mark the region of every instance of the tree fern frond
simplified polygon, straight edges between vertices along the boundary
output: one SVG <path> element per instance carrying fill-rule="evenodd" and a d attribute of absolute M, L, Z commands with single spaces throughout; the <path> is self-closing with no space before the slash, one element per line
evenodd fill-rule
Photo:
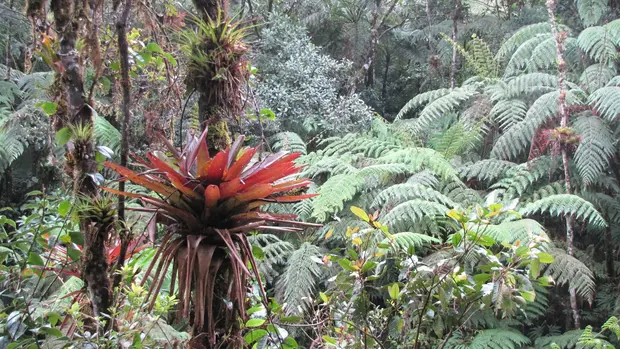
<path fill-rule="evenodd" d="M 610 121 L 614 121 L 620 114 L 620 86 L 606 86 L 595 91 L 588 97 L 588 104 L 595 108 L 596 112 L 607 120 Z"/>
<path fill-rule="evenodd" d="M 549 93 L 557 90 L 558 82 L 558 78 L 556 75 L 545 73 L 536 72 L 534 73 L 522 74 L 507 81 L 507 98 L 515 98 L 527 93 L 538 92 Z"/>
<path fill-rule="evenodd" d="M 547 213 L 555 217 L 562 217 L 566 215 L 571 215 L 577 219 L 599 227 L 606 227 L 607 223 L 591 203 L 578 196 L 570 194 L 556 194 L 528 204 L 518 211 L 525 216 L 540 213 Z"/>
<path fill-rule="evenodd" d="M 549 171 L 557 168 L 557 159 L 550 156 L 542 156 L 527 163 L 521 164 L 517 167 L 513 167 L 506 175 L 507 176 L 490 187 L 493 189 L 504 189 L 504 199 L 511 199 L 522 195 L 535 183 L 549 173 Z"/>
<path fill-rule="evenodd" d="M 322 272 L 321 266 L 313 260 L 320 257 L 320 251 L 318 247 L 305 241 L 299 248 L 290 254 L 285 271 L 277 281 L 276 286 L 276 293 L 287 314 L 303 314 L 312 305 L 314 292 Z"/>
<path fill-rule="evenodd" d="M 20 156 L 21 156 L 25 149 L 25 146 L 20 139 L 19 133 L 15 132 L 11 127 L 0 127 L 0 174 L 3 173 L 6 168 L 10 166 L 12 162 L 16 160 Z"/>
<path fill-rule="evenodd" d="M 404 184 L 397 184 L 389 187 L 380 192 L 370 206 L 371 209 L 375 209 L 387 206 L 394 206 L 413 199 L 421 199 L 428 201 L 437 202 L 448 207 L 455 207 L 456 205 L 452 200 L 441 193 L 431 188 L 429 188 L 419 184 L 403 183 Z"/>
<path fill-rule="evenodd" d="M 483 200 L 479 193 L 475 190 L 464 186 L 462 182 L 458 181 L 453 181 L 455 182 L 450 182 L 443 185 L 440 191 L 445 195 L 457 203 L 462 207 L 468 207 L 478 203 L 483 203 Z"/>
<path fill-rule="evenodd" d="M 443 216 L 450 210 L 445 206 L 438 203 L 415 199 L 413 200 L 407 201 L 396 206 L 383 217 L 382 221 L 390 227 L 390 231 L 395 233 L 412 230 L 410 228 L 422 218 L 424 217 Z"/>
<path fill-rule="evenodd" d="M 596 25 L 601 19 L 607 10 L 608 0 L 576 0 L 579 15 L 583 23 L 586 27 L 589 26 Z"/>
<path fill-rule="evenodd" d="M 534 220 L 530 219 L 519 219 L 521 220 L 509 221 L 494 225 L 483 225 L 471 231 L 480 231 L 481 234 L 488 236 L 499 242 L 515 243 L 518 239 L 522 243 L 528 243 L 536 238 L 542 238 L 547 241 L 550 241 L 548 236 L 541 224 Z"/>
<path fill-rule="evenodd" d="M 478 332 L 472 340 L 468 343 L 459 336 L 455 336 L 448 341 L 446 348 L 453 349 L 487 349 L 491 348 L 504 349 L 519 349 L 524 347 L 530 343 L 530 339 L 522 334 L 514 330 L 506 328 L 506 329 L 501 328 L 499 329 L 486 329 Z"/>
<path fill-rule="evenodd" d="M 491 119 L 498 123 L 501 129 L 504 130 L 509 128 L 524 119 L 527 113 L 527 105 L 522 99 L 509 99 L 507 100 L 500 100 L 494 105 L 490 112 Z"/>
<path fill-rule="evenodd" d="M 532 57 L 532 53 L 537 47 L 542 42 L 551 38 L 551 33 L 542 33 L 544 34 L 539 34 L 529 39 L 521 44 L 512 55 L 505 69 L 504 78 L 509 77 L 518 74 L 526 68 Z"/>
<path fill-rule="evenodd" d="M 568 284 L 570 288 L 575 289 L 578 295 L 592 302 L 596 289 L 596 285 L 593 273 L 585 264 L 578 259 L 569 255 L 562 249 L 555 248 L 550 251 L 554 258 L 554 262 L 547 267 L 544 274 L 551 276 L 558 285 L 563 285 Z"/>
<path fill-rule="evenodd" d="M 313 208 L 312 217 L 316 218 L 319 222 L 325 221 L 329 215 L 341 211 L 344 207 L 344 203 L 353 199 L 358 192 L 360 188 L 364 183 L 364 179 L 358 175 L 339 174 L 329 178 L 318 190 L 319 196 L 314 199 L 312 204 Z"/>
<path fill-rule="evenodd" d="M 93 133 L 96 140 L 98 144 L 107 146 L 113 150 L 118 155 L 120 151 L 121 139 L 121 135 L 119 130 L 115 128 L 112 124 L 103 117 L 98 115 L 96 115 L 94 119 L 94 126 Z"/>
<path fill-rule="evenodd" d="M 450 158 L 465 153 L 476 146 L 476 145 L 480 140 L 478 128 L 470 129 L 466 129 L 462 122 L 457 122 L 445 131 L 429 139 L 429 143 L 430 147 L 444 155 L 446 158 Z"/>
<path fill-rule="evenodd" d="M 388 244 L 391 246 L 387 249 L 392 252 L 407 252 L 411 246 L 417 251 L 422 248 L 427 247 L 434 243 L 437 244 L 442 242 L 438 239 L 425 234 L 416 233 L 410 232 L 400 232 L 402 233 L 392 234 L 392 240 L 386 238 L 381 242 L 386 245 Z"/>
<path fill-rule="evenodd" d="M 597 26 L 587 28 L 582 31 L 577 38 L 577 43 L 580 49 L 584 51 L 590 58 L 599 63 L 610 66 L 617 56 L 616 47 L 618 44 L 615 39 L 616 34 L 610 31 L 608 26 Z"/>
<path fill-rule="evenodd" d="M 343 174 L 351 174 L 356 172 L 357 170 L 351 163 L 354 159 L 350 157 L 340 156 L 342 157 L 327 157 L 319 158 L 319 160 L 312 161 L 303 171 L 303 176 L 311 178 L 314 178 L 322 174 L 328 174 L 332 175 Z"/>
<path fill-rule="evenodd" d="M 505 171 L 518 165 L 517 164 L 507 161 L 495 159 L 487 159 L 463 165 L 458 170 L 460 177 L 468 181 L 472 179 L 483 181 L 492 182 L 501 177 Z"/>
<path fill-rule="evenodd" d="M 551 33 L 551 26 L 546 22 L 528 25 L 521 28 L 517 31 L 507 40 L 502 44 L 495 57 L 499 60 L 503 60 L 510 55 L 519 47 L 529 40 L 541 34 L 547 34 Z"/>
<path fill-rule="evenodd" d="M 528 203 L 531 202 L 537 201 L 543 198 L 553 195 L 562 194 L 566 194 L 566 188 L 565 183 L 562 179 L 562 181 L 557 181 L 538 188 L 531 193 L 524 202 Z"/>
<path fill-rule="evenodd" d="M 474 88 L 466 87 L 461 88 L 455 88 L 449 93 L 429 103 L 420 113 L 413 126 L 414 135 L 418 135 L 440 118 L 447 113 L 453 110 L 465 101 L 467 101 L 478 93 Z"/>
<path fill-rule="evenodd" d="M 302 138 L 296 133 L 292 132 L 280 132 L 270 137 L 270 141 L 272 150 L 276 152 L 281 151 L 295 152 L 300 153 L 304 155 L 307 154 L 307 150 L 306 145 Z"/>
<path fill-rule="evenodd" d="M 249 242 L 253 245 L 258 246 L 262 249 L 264 256 L 262 260 L 257 260 L 258 268 L 268 282 L 273 282 L 280 273 L 275 269 L 279 266 L 286 266 L 289 255 L 295 250 L 295 246 L 292 243 L 282 240 L 276 236 L 271 234 L 255 234 L 248 237 Z"/>
<path fill-rule="evenodd" d="M 439 181 L 434 173 L 428 170 L 423 170 L 413 175 L 407 179 L 407 183 L 415 184 L 419 184 L 425 186 L 429 188 L 435 189 L 439 182 Z"/>
<path fill-rule="evenodd" d="M 584 330 L 570 330 L 560 335 L 546 336 L 539 338 L 535 341 L 535 348 L 539 349 L 543 349 L 550 348 L 553 343 L 557 345 L 560 349 L 573 349 L 576 347 L 577 343 L 582 335 Z"/>
<path fill-rule="evenodd" d="M 602 119 L 594 116 L 581 116 L 576 121 L 574 126 L 581 139 L 579 146 L 575 154 L 575 159 L 578 171 L 585 185 L 591 184 L 593 180 L 599 176 L 609 167 L 610 159 L 615 152 L 614 140 L 610 129 L 606 122 Z"/>
<path fill-rule="evenodd" d="M 441 88 L 443 89 L 434 90 L 426 92 L 419 94 L 414 97 L 402 107 L 394 120 L 398 120 L 408 113 L 413 109 L 425 104 L 429 103 L 449 94 L 453 90 L 445 88 Z"/>
<path fill-rule="evenodd" d="M 516 124 L 499 137 L 494 146 L 491 153 L 491 157 L 502 159 L 509 159 L 514 158 L 525 151 L 530 144 L 536 130 L 542 125 L 553 118 L 558 113 L 558 106 L 557 102 L 560 92 L 556 90 L 545 94 L 539 97 L 532 105 L 529 109 L 524 120 Z M 580 91 L 571 90 L 566 92 L 566 103 L 568 106 L 575 105 L 582 105 Z"/>
<path fill-rule="evenodd" d="M 426 148 L 405 148 L 390 152 L 376 160 L 380 163 L 402 163 L 410 166 L 412 172 L 417 172 L 426 169 L 430 170 L 445 179 L 456 178 L 457 173 L 450 163 L 446 160 L 444 156 L 434 150 Z"/>
<path fill-rule="evenodd" d="M 580 78 L 580 86 L 586 91 L 591 92 L 595 91 L 600 88 L 604 87 L 609 82 L 616 76 L 616 70 L 612 67 L 598 63 L 596 63 L 587 67 L 583 72 Z"/>

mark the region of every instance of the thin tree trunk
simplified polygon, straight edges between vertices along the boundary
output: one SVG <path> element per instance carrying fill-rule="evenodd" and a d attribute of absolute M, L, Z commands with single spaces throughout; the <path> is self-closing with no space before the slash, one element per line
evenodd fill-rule
<path fill-rule="evenodd" d="M 83 3 L 78 0 L 51 0 L 51 7 L 54 17 L 56 29 L 59 39 L 59 54 L 64 71 L 57 78 L 56 93 L 60 95 L 58 111 L 56 116 L 59 120 L 57 127 L 67 124 L 82 131 L 80 135 L 75 135 L 67 147 L 67 157 L 66 161 L 67 171 L 73 182 L 73 191 L 77 199 L 85 198 L 89 200 L 97 197 L 97 185 L 93 177 L 97 170 L 94 147 L 92 140 L 93 116 L 91 107 L 87 105 L 85 100 L 82 67 L 82 63 L 75 46 L 77 38 L 77 31 L 80 27 L 80 20 L 84 15 Z M 100 222 L 85 212 L 80 212 L 80 230 L 84 234 L 85 242 L 84 251 L 82 257 L 82 276 L 89 292 L 94 314 L 98 317 L 109 309 L 111 298 L 107 259 L 105 252 L 105 242 L 113 225 L 110 221 Z"/>
<path fill-rule="evenodd" d="M 606 273 L 608 278 L 612 280 L 615 276 L 614 259 L 614 243 L 612 238 L 611 229 L 608 227 L 605 232 L 605 241 Z"/>
<path fill-rule="evenodd" d="M 132 0 L 126 0 L 123 12 L 116 25 L 118 36 L 118 47 L 120 59 L 121 73 L 121 84 L 123 99 L 123 117 L 121 125 L 121 135 L 120 162 L 121 166 L 127 166 L 128 159 L 131 113 L 131 86 L 129 76 L 128 44 L 126 35 L 129 16 L 132 4 Z M 123 266 L 129 240 L 125 227 L 122 227 L 120 236 L 121 244 L 118 261 L 116 267 L 117 269 Z M 119 194 L 118 201 L 118 219 L 123 225 L 125 221 L 125 196 Z M 119 182 L 119 191 L 125 191 L 125 182 L 123 181 Z M 120 277 L 115 277 L 113 286 L 117 286 L 120 282 Z"/>
<path fill-rule="evenodd" d="M 391 55 L 389 51 L 386 49 L 385 63 L 385 67 L 383 76 L 382 95 L 382 103 L 383 101 L 382 112 L 385 116 L 386 106 L 388 103 L 387 88 L 388 82 L 387 84 L 388 78 L 389 68 L 391 59 Z"/>
<path fill-rule="evenodd" d="M 547 0 L 546 4 L 548 11 L 549 20 L 556 45 L 556 49 L 558 65 L 558 76 L 559 96 L 558 101 L 559 113 L 561 117 L 561 127 L 566 128 L 569 123 L 569 114 L 566 105 L 566 91 L 564 87 L 566 72 L 566 65 L 563 56 L 565 33 L 559 33 L 555 18 L 556 0 Z M 566 232 L 567 254 L 573 257 L 574 253 L 574 220 L 572 216 L 566 216 Z M 565 185 L 568 194 L 572 193 L 571 177 L 570 173 L 568 152 L 564 144 L 561 143 Z M 581 328 L 581 320 L 578 301 L 575 288 L 569 289 L 570 297 L 570 303 L 573 315 L 574 326 L 578 329 Z"/>
<path fill-rule="evenodd" d="M 369 49 L 366 62 L 364 65 L 364 69 L 366 70 L 366 86 L 369 87 L 374 85 L 374 70 L 376 54 L 377 47 L 378 41 L 378 29 L 379 9 L 381 4 L 381 0 L 375 0 L 374 5 L 371 16 L 371 25 L 370 38 Z"/>
<path fill-rule="evenodd" d="M 458 21 L 460 12 L 461 2 L 460 0 L 455 0 L 455 7 L 452 19 L 453 21 L 452 41 L 457 44 L 458 25 Z M 452 89 L 456 87 L 456 81 L 457 59 L 457 49 L 456 45 L 453 46 L 452 57 L 450 75 L 450 86 Z"/>

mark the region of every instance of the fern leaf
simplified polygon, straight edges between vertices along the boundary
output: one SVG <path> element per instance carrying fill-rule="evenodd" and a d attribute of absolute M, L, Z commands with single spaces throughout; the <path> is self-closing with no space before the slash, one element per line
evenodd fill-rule
<path fill-rule="evenodd" d="M 516 241 L 520 241 L 523 243 L 528 243 L 535 240 L 540 241 L 539 239 L 542 238 L 547 241 L 551 241 L 541 224 L 534 220 L 530 219 L 520 219 L 520 220 L 504 222 L 496 225 L 484 225 L 473 231 L 479 231 L 484 235 L 488 236 L 499 242 L 515 243 Z"/>
<path fill-rule="evenodd" d="M 449 94 L 451 91 L 451 89 L 447 89 L 443 88 L 443 89 L 434 90 L 426 92 L 419 94 L 414 97 L 408 102 L 405 105 L 399 112 L 394 120 L 398 120 L 408 113 L 412 110 L 422 105 L 429 103 Z"/>
<path fill-rule="evenodd" d="M 616 47 L 619 44 L 615 42 L 615 34 L 611 32 L 608 26 L 597 26 L 587 28 L 582 31 L 577 38 L 577 44 L 581 50 L 583 50 L 590 58 L 599 63 L 610 66 L 617 56 Z"/>
<path fill-rule="evenodd" d="M 512 55 L 505 69 L 504 78 L 509 77 L 518 74 L 526 68 L 532 57 L 532 53 L 542 42 L 551 38 L 551 33 L 544 33 L 535 36 L 529 39 L 519 46 L 516 50 Z"/>
<path fill-rule="evenodd" d="M 620 86 L 606 86 L 595 91 L 588 97 L 588 104 L 592 106 L 597 112 L 600 115 L 610 122 L 615 120 L 620 114 Z"/>
<path fill-rule="evenodd" d="M 502 45 L 495 56 L 499 60 L 503 60 L 510 55 L 519 47 L 532 38 L 536 37 L 540 34 L 551 34 L 551 28 L 549 23 L 544 22 L 529 25 L 521 28 L 517 31 L 507 40 Z"/>
<path fill-rule="evenodd" d="M 483 181 L 492 182 L 501 177 L 505 171 L 518 165 L 517 164 L 507 161 L 495 159 L 486 159 L 473 163 L 465 164 L 458 169 L 460 177 L 468 181 L 472 179 Z"/>
<path fill-rule="evenodd" d="M 405 184 L 397 184 L 389 187 L 380 192 L 370 206 L 372 210 L 386 206 L 394 206 L 413 199 L 421 199 L 439 203 L 447 207 L 455 207 L 456 205 L 452 200 L 441 193 L 435 190 L 419 184 L 403 183 Z"/>
<path fill-rule="evenodd" d="M 264 254 L 263 259 L 257 261 L 259 270 L 268 282 L 273 282 L 278 277 L 279 273 L 276 269 L 279 266 L 285 266 L 291 253 L 295 250 L 295 246 L 290 242 L 282 240 L 276 236 L 271 234 L 257 234 L 248 236 L 249 242 L 253 245 L 259 246 L 262 250 Z"/>
<path fill-rule="evenodd" d="M 586 91 L 591 92 L 595 91 L 600 88 L 604 87 L 609 82 L 616 76 L 616 70 L 612 67 L 611 67 L 598 63 L 589 66 L 584 70 L 580 78 L 580 86 Z"/>
<path fill-rule="evenodd" d="M 494 105 L 490 112 L 491 119 L 498 123 L 501 129 L 503 130 L 507 129 L 521 121 L 525 118 L 528 109 L 526 103 L 519 99 L 511 99 L 507 100 L 501 100 Z"/>
<path fill-rule="evenodd" d="M 113 150 L 118 155 L 120 151 L 121 139 L 121 135 L 118 129 L 117 129 L 109 122 L 103 117 L 96 115 L 94 119 L 94 128 L 93 133 L 96 140 L 98 144 L 107 146 Z"/>
<path fill-rule="evenodd" d="M 344 208 L 344 203 L 352 199 L 357 193 L 364 182 L 362 177 L 354 175 L 340 174 L 329 178 L 318 190 L 319 196 L 314 199 L 313 203 L 313 210 L 312 217 L 316 218 L 319 222 L 325 221 L 328 217 L 328 215 L 336 213 L 340 211 Z"/>
<path fill-rule="evenodd" d="M 296 314 L 300 315 L 307 311 L 312 304 L 314 292 L 322 272 L 321 266 L 313 260 L 320 257 L 320 251 L 318 247 L 305 241 L 301 246 L 290 255 L 285 271 L 276 282 L 276 294 L 285 308 L 286 314 Z"/>
<path fill-rule="evenodd" d="M 609 167 L 610 159 L 615 152 L 614 140 L 610 128 L 604 120 L 594 116 L 581 116 L 575 122 L 574 127 L 581 136 L 581 140 L 578 148 L 575 154 L 575 159 L 578 171 L 583 180 L 585 185 L 589 185 Z"/>
<path fill-rule="evenodd" d="M 419 184 L 424 186 L 435 189 L 439 181 L 435 175 L 431 171 L 427 170 L 423 170 L 411 176 L 407 181 L 407 183 L 415 184 Z"/>
<path fill-rule="evenodd" d="M 465 87 L 461 88 L 455 88 L 449 93 L 429 103 L 421 112 L 419 116 L 416 120 L 413 126 L 414 135 L 418 135 L 447 113 L 453 110 L 465 101 L 467 101 L 478 93 L 474 88 Z"/>
<path fill-rule="evenodd" d="M 509 80 L 507 84 L 507 98 L 515 98 L 527 93 L 538 92 L 548 93 L 556 90 L 558 86 L 558 78 L 556 75 L 536 72 L 534 73 L 523 74 Z"/>
<path fill-rule="evenodd" d="M 608 0 L 576 0 L 578 12 L 580 17 L 582 21 L 585 26 L 591 26 L 597 24 L 605 13 L 607 9 Z"/>
<path fill-rule="evenodd" d="M 436 244 L 441 243 L 441 240 L 424 234 L 415 233 L 411 232 L 400 232 L 402 233 L 393 234 L 391 240 L 387 238 L 382 241 L 382 244 L 387 245 L 389 244 L 390 246 L 388 250 L 394 253 L 401 251 L 402 252 L 407 252 L 411 246 L 417 250 L 418 250 L 429 246 L 434 243 Z"/>
<path fill-rule="evenodd" d="M 547 213 L 555 217 L 562 217 L 566 215 L 571 215 L 577 219 L 599 227 L 606 227 L 607 223 L 591 203 L 578 196 L 570 194 L 559 194 L 544 198 L 528 204 L 518 211 L 525 216 L 539 213 Z"/>
<path fill-rule="evenodd" d="M 563 250 L 555 248 L 550 251 L 554 258 L 554 262 L 547 267 L 544 274 L 551 276 L 558 285 L 563 285 L 568 284 L 570 288 L 575 290 L 578 295 L 592 302 L 596 289 L 596 285 L 594 275 L 590 269 L 582 262 L 578 259 L 569 255 Z"/>
<path fill-rule="evenodd" d="M 444 179 L 452 179 L 456 178 L 457 173 L 450 163 L 446 160 L 444 156 L 434 150 L 426 148 L 406 148 L 393 151 L 377 159 L 377 162 L 382 163 L 402 163 L 410 166 L 411 172 L 417 172 L 426 169 L 430 170 Z"/>
<path fill-rule="evenodd" d="M 270 138 L 271 147 L 274 152 L 282 151 L 295 152 L 305 155 L 307 152 L 306 144 L 298 134 L 293 132 L 281 132 L 274 135 Z"/>
<path fill-rule="evenodd" d="M 383 221 L 390 227 L 390 231 L 395 232 L 401 232 L 410 230 L 410 228 L 422 218 L 428 216 L 444 216 L 449 209 L 445 206 L 438 203 L 415 199 L 400 204 L 395 207 L 384 216 Z"/>

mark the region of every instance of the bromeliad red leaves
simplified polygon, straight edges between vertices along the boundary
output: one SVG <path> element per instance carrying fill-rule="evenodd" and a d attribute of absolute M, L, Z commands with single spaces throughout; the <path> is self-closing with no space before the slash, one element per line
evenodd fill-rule
<path fill-rule="evenodd" d="M 257 150 L 256 148 L 242 149 L 243 137 L 239 137 L 227 150 L 210 157 L 206 141 L 207 129 L 198 137 L 192 137 L 182 154 L 175 153 L 171 158 L 156 152 L 147 154 L 148 161 L 141 161 L 146 170 L 137 172 L 113 163 L 105 162 L 106 166 L 114 170 L 122 176 L 121 180 L 127 180 L 144 187 L 158 194 L 158 198 L 132 193 L 122 192 L 109 188 L 102 188 L 116 194 L 139 198 L 145 203 L 155 207 L 164 215 L 186 226 L 189 233 L 206 227 L 224 229 L 240 228 L 241 224 L 254 228 L 259 227 L 265 229 L 270 227 L 266 224 L 254 224 L 258 222 L 276 222 L 280 219 L 287 220 L 289 224 L 299 224 L 290 220 L 290 216 L 271 214 L 269 220 L 265 220 L 262 215 L 248 215 L 241 219 L 234 219 L 240 214 L 258 210 L 262 205 L 272 202 L 295 202 L 312 197 L 315 194 L 297 195 L 287 195 L 286 193 L 309 185 L 311 181 L 300 179 L 285 180 L 299 172 L 301 168 L 293 162 L 300 154 L 280 152 L 268 155 L 261 160 L 251 164 Z"/>

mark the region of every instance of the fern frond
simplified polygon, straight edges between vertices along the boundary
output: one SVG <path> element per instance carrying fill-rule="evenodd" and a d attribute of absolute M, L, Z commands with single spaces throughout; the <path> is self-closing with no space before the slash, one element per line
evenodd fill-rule
<path fill-rule="evenodd" d="M 572 330 L 564 333 L 560 335 L 549 336 L 545 336 L 540 338 L 535 341 L 535 347 L 540 349 L 547 348 L 551 347 L 552 343 L 556 344 L 559 348 L 564 349 L 571 349 L 575 348 L 580 338 L 583 333 L 583 330 Z"/>
<path fill-rule="evenodd" d="M 575 290 L 578 295 L 592 302 L 596 289 L 596 285 L 594 275 L 590 269 L 582 262 L 578 259 L 569 255 L 562 249 L 554 248 L 549 251 L 554 258 L 554 262 L 547 267 L 544 274 L 551 276 L 558 285 L 563 285 L 568 284 L 570 288 Z"/>
<path fill-rule="evenodd" d="M 434 150 L 426 148 L 405 148 L 390 152 L 376 160 L 380 163 L 402 163 L 410 166 L 411 172 L 418 172 L 425 169 L 430 170 L 444 179 L 456 178 L 457 173 L 450 163 L 446 160 L 444 156 Z"/>
<path fill-rule="evenodd" d="M 314 199 L 312 204 L 313 208 L 312 217 L 316 218 L 319 222 L 325 221 L 329 215 L 341 211 L 344 207 L 344 203 L 353 199 L 360 189 L 364 182 L 363 178 L 355 175 L 339 174 L 329 178 L 318 190 L 319 196 Z"/>
<path fill-rule="evenodd" d="M 428 170 L 423 170 L 413 175 L 408 179 L 406 183 L 419 184 L 431 188 L 435 189 L 439 182 L 439 181 L 434 173 Z"/>
<path fill-rule="evenodd" d="M 517 31 L 507 40 L 502 44 L 495 57 L 499 60 L 503 60 L 507 57 L 511 55 L 518 48 L 526 42 L 531 39 L 541 34 L 551 34 L 551 27 L 548 23 L 544 22 L 529 25 L 521 28 Z"/>
<path fill-rule="evenodd" d="M 546 40 L 542 41 L 532 52 L 530 59 L 527 63 L 527 72 L 535 72 L 541 70 L 550 70 L 557 69 L 557 58 L 555 38 L 549 36 Z M 567 37 L 564 42 L 564 57 L 569 68 L 577 67 L 580 63 L 580 54 L 578 51 L 577 40 L 571 37 Z"/>
<path fill-rule="evenodd" d="M 594 25 L 598 23 L 607 10 L 608 0 L 576 0 L 579 15 L 583 23 L 586 27 Z"/>
<path fill-rule="evenodd" d="M 442 187 L 440 191 L 445 195 L 457 203 L 462 207 L 468 207 L 478 203 L 482 204 L 483 200 L 479 193 L 475 190 L 467 187 L 460 181 L 455 181 L 447 183 Z"/>
<path fill-rule="evenodd" d="M 456 336 L 447 343 L 446 348 L 455 349 L 487 349 L 491 348 L 506 349 L 520 349 L 530 343 L 530 339 L 522 334 L 514 330 L 506 328 L 506 329 L 501 328 L 499 329 L 487 329 L 480 331 L 469 344 L 459 336 Z"/>
<path fill-rule="evenodd" d="M 616 76 L 616 70 L 612 67 L 611 67 L 598 63 L 589 66 L 585 69 L 580 77 L 580 86 L 586 91 L 591 92 L 595 91 L 600 88 L 604 87 L 609 82 Z"/>
<path fill-rule="evenodd" d="M 434 90 L 426 92 L 419 94 L 414 97 L 402 107 L 394 120 L 398 120 L 408 113 L 413 109 L 436 100 L 442 97 L 451 93 L 452 89 L 441 88 L 443 89 Z"/>
<path fill-rule="evenodd" d="M 271 234 L 255 234 L 248 237 L 249 242 L 253 245 L 259 246 L 262 249 L 264 256 L 262 260 L 257 260 L 258 268 L 268 282 L 273 282 L 280 273 L 275 269 L 279 266 L 286 266 L 289 255 L 295 250 L 295 246 L 290 242 L 281 240 L 279 237 Z"/>
<path fill-rule="evenodd" d="M 276 152 L 281 151 L 296 152 L 304 155 L 307 154 L 307 150 L 306 145 L 302 138 L 296 133 L 292 132 L 280 132 L 270 137 L 270 141 L 272 150 Z"/>
<path fill-rule="evenodd" d="M 120 131 L 117 129 L 108 121 L 102 116 L 96 115 L 94 119 L 94 125 L 93 134 L 98 144 L 107 146 L 113 150 L 116 154 L 120 154 L 121 136 Z"/>
<path fill-rule="evenodd" d="M 529 39 L 521 44 L 512 55 L 505 69 L 504 78 L 519 74 L 527 67 L 532 57 L 533 52 L 542 42 L 551 38 L 551 33 L 542 33 L 544 34 L 539 34 Z"/>
<path fill-rule="evenodd" d="M 426 201 L 430 201 L 439 203 L 447 207 L 455 207 L 456 205 L 452 200 L 441 193 L 431 188 L 429 188 L 419 184 L 404 183 L 402 184 L 397 184 L 389 187 L 380 192 L 370 206 L 372 210 L 387 206 L 389 207 L 394 206 L 413 199 L 422 199 Z"/>
<path fill-rule="evenodd" d="M 429 103 L 420 113 L 413 126 L 414 135 L 418 135 L 426 130 L 430 126 L 444 115 L 447 113 L 452 111 L 462 103 L 475 96 L 478 92 L 473 87 L 463 87 L 459 88 L 456 88 L 450 91 L 451 92 Z"/>
<path fill-rule="evenodd" d="M 620 114 L 620 86 L 606 86 L 595 91 L 588 97 L 588 104 L 592 106 L 596 111 L 600 115 L 609 121 L 614 121 Z"/>
<path fill-rule="evenodd" d="M 547 213 L 555 217 L 562 217 L 566 215 L 571 215 L 577 219 L 599 227 L 606 227 L 607 223 L 591 203 L 578 196 L 570 194 L 560 194 L 550 196 L 528 204 L 518 211 L 525 216 L 540 213 Z"/>
<path fill-rule="evenodd" d="M 585 185 L 589 185 L 609 167 L 610 159 L 615 153 L 614 139 L 610 129 L 606 122 L 600 118 L 593 116 L 581 116 L 576 121 L 574 126 L 581 139 L 579 146 L 575 154 L 575 159 L 578 171 Z"/>
<path fill-rule="evenodd" d="M 501 129 L 504 130 L 509 128 L 524 119 L 527 113 L 528 108 L 526 103 L 522 100 L 518 99 L 510 99 L 508 100 L 500 100 L 494 105 L 490 112 L 491 119 L 498 123 Z"/>
<path fill-rule="evenodd" d="M 551 92 L 556 90 L 558 86 L 558 78 L 556 75 L 544 73 L 536 72 L 534 73 L 522 74 L 507 81 L 507 98 L 515 98 L 528 93 L 535 93 L 539 92 L 546 93 Z"/>
<path fill-rule="evenodd" d="M 433 243 L 437 244 L 442 242 L 438 239 L 425 234 L 422 234 L 410 232 L 400 232 L 402 233 L 392 234 L 392 240 L 386 238 L 382 242 L 382 244 L 387 245 L 389 244 L 390 246 L 388 250 L 394 253 L 399 252 L 407 252 L 411 246 L 417 251 L 422 248 L 428 247 Z"/>
<path fill-rule="evenodd" d="M 438 203 L 415 199 L 413 200 L 407 201 L 398 205 L 391 210 L 383 217 L 382 221 L 390 227 L 390 231 L 395 233 L 412 230 L 410 228 L 422 218 L 424 217 L 443 216 L 449 211 L 448 207 Z"/>
<path fill-rule="evenodd" d="M 495 159 L 486 159 L 472 163 L 468 163 L 458 168 L 459 176 L 467 181 L 473 179 L 483 181 L 492 182 L 501 177 L 505 171 L 518 165 L 517 164 L 507 161 Z"/>
<path fill-rule="evenodd" d="M 536 221 L 531 219 L 519 219 L 521 220 L 503 222 L 496 225 L 485 225 L 474 227 L 472 231 L 480 231 L 481 234 L 488 236 L 499 242 L 515 243 L 518 239 L 522 243 L 527 243 L 542 238 L 547 241 L 550 241 L 546 232 L 542 225 Z"/>
<path fill-rule="evenodd" d="M 3 173 L 6 168 L 10 166 L 12 162 L 16 160 L 20 156 L 21 156 L 25 149 L 25 146 L 20 139 L 19 133 L 15 132 L 11 127 L 6 128 L 1 126 L 0 131 L 0 174 Z"/>
<path fill-rule="evenodd" d="M 297 250 L 293 251 L 288 259 L 287 265 L 285 271 L 277 281 L 276 286 L 276 294 L 283 305 L 287 314 L 303 314 L 312 305 L 314 292 L 322 272 L 321 266 L 313 260 L 320 257 L 320 251 L 318 247 L 305 241 Z"/>
<path fill-rule="evenodd" d="M 506 175 L 506 177 L 494 184 L 490 189 L 504 189 L 504 199 L 510 199 L 522 196 L 531 186 L 546 175 L 548 175 L 550 170 L 556 170 L 557 158 L 549 156 L 541 156 L 531 161 L 512 168 Z"/>
<path fill-rule="evenodd" d="M 528 203 L 531 202 L 537 201 L 543 198 L 553 195 L 562 194 L 566 194 L 566 187 L 564 181 L 557 181 L 538 188 L 530 194 L 524 202 Z"/>
<path fill-rule="evenodd" d="M 615 36 L 618 35 L 610 31 L 609 27 L 607 26 L 599 26 L 586 28 L 581 32 L 577 38 L 577 44 L 581 50 L 583 50 L 590 58 L 599 63 L 606 65 L 611 65 L 614 61 L 617 55 L 616 48 L 618 44 L 615 40 Z"/>

